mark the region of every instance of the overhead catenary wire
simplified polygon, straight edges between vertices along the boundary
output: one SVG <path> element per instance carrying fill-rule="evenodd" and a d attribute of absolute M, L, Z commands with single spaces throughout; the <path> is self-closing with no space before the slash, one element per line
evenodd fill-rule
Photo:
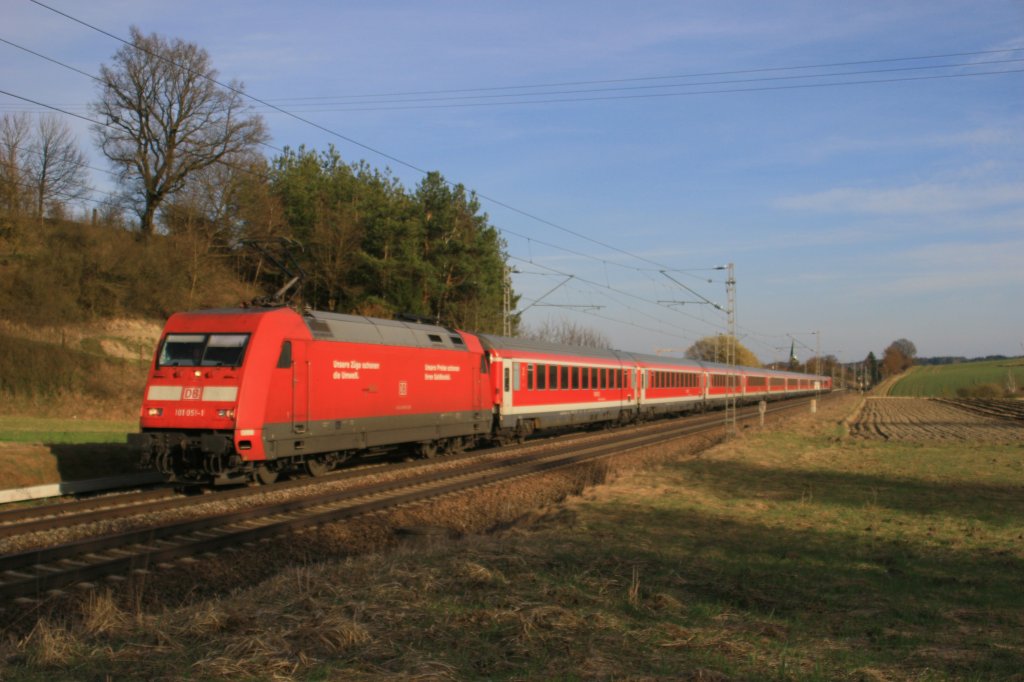
<path fill-rule="evenodd" d="M 680 315 L 708 325 L 714 324 L 703 319 L 685 312 L 678 310 L 654 300 L 595 281 L 588 278 L 562 271 L 533 261 L 531 265 L 547 270 L 551 273 L 566 277 L 571 277 L 575 281 L 584 283 L 595 288 L 618 294 L 643 303 L 656 306 L 665 309 L 671 310 Z M 641 311 L 636 311 L 654 320 L 664 323 L 664 319 L 655 317 Z M 530 262 L 510 254 L 509 259 L 523 262 Z"/>

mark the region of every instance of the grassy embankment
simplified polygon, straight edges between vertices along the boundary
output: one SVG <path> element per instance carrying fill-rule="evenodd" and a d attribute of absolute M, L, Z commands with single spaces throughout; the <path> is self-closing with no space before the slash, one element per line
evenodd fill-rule
<path fill-rule="evenodd" d="M 223 598 L 151 610 L 129 606 L 102 591 L 81 606 L 81 613 L 43 618 L 28 637 L 7 645 L 9 679 L 102 678 L 384 679 L 592 679 L 615 678 L 826 680 L 1021 679 L 1024 668 L 1024 538 L 1024 471 L 1020 447 L 894 444 L 840 439 L 836 423 L 853 404 L 826 402 L 818 416 L 743 437 L 696 457 L 675 458 L 652 470 L 635 472 L 491 535 L 431 541 L 413 549 L 339 559 L 310 553 L 305 564 Z"/>
<path fill-rule="evenodd" d="M 1024 388 L 1024 358 L 1014 358 L 1006 360 L 970 362 L 946 365 L 931 365 L 915 366 L 895 383 L 888 394 L 894 396 L 933 397 L 1003 397 L 1011 380 L 1018 393 Z"/>
<path fill-rule="evenodd" d="M 0 330 L 0 488 L 10 488 L 101 476 L 135 469 L 134 457 L 124 445 L 126 433 L 137 429 L 137 413 L 148 359 L 160 328 L 155 324 L 120 321 L 67 329 L 38 328 L 4 325 Z"/>

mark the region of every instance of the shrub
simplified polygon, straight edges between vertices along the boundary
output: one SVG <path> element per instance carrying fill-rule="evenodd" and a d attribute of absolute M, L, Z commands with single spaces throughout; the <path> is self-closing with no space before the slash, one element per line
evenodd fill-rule
<path fill-rule="evenodd" d="M 985 383 L 964 387 L 958 388 L 956 392 L 958 397 L 965 398 L 981 398 L 986 399 L 1001 398 L 1006 396 L 1005 388 L 995 383 Z"/>

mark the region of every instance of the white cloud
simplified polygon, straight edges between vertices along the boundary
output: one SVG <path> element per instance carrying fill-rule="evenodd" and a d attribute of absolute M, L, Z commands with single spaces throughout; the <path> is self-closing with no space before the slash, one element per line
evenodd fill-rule
<path fill-rule="evenodd" d="M 1024 127 L 1024 119 L 1005 126 L 985 126 L 972 129 L 946 133 L 941 132 L 924 135 L 908 135 L 862 138 L 843 136 L 827 138 L 809 148 L 807 153 L 810 161 L 819 162 L 826 158 L 837 155 L 869 153 L 881 150 L 889 152 L 896 150 L 908 151 L 988 147 L 995 146 L 1024 146 L 1024 138 L 1019 131 Z"/>
<path fill-rule="evenodd" d="M 906 187 L 885 189 L 836 188 L 821 192 L 780 198 L 775 205 L 782 209 L 828 212 L 844 212 L 900 215 L 913 214 L 927 214 L 978 210 L 1015 205 L 1024 203 L 1024 185 L 1007 183 L 981 187 L 968 187 L 950 184 L 923 183 Z"/>

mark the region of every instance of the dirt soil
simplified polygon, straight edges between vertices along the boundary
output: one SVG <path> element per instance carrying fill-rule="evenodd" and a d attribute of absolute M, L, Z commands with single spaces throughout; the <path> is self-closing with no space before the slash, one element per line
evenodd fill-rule
<path fill-rule="evenodd" d="M 909 442 L 960 442 L 1002 444 L 1024 444 L 1024 421 L 991 416 L 974 411 L 961 405 L 924 398 L 881 398 L 873 397 L 867 399 L 862 409 L 850 426 L 850 435 L 855 438 L 874 439 Z"/>

